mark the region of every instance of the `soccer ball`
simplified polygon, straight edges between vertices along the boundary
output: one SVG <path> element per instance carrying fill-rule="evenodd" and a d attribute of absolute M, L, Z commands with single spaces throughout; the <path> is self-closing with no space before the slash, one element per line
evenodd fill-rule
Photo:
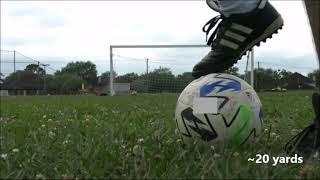
<path fill-rule="evenodd" d="M 226 74 L 209 74 L 193 81 L 186 87 L 180 95 L 177 102 L 175 114 L 175 117 L 177 128 L 185 141 L 197 139 L 214 144 L 219 143 L 223 143 L 240 145 L 249 143 L 250 142 L 261 133 L 263 122 L 263 110 L 259 98 L 253 88 L 243 80 L 232 75 Z"/>

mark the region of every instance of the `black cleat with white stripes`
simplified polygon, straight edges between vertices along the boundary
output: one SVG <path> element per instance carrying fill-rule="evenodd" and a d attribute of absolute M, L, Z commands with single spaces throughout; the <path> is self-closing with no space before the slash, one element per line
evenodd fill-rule
<path fill-rule="evenodd" d="M 232 66 L 255 45 L 260 46 L 261 41 L 265 42 L 267 38 L 271 38 L 273 34 L 279 32 L 277 31 L 283 27 L 283 20 L 281 16 L 269 2 L 265 0 L 261 0 L 261 1 L 257 8 L 249 13 L 239 14 L 234 14 L 228 17 L 220 15 L 212 19 L 203 27 L 203 31 L 208 35 L 211 30 L 215 29 L 206 43 L 213 48 L 199 63 L 194 66 L 192 75 L 196 78 L 212 73 L 217 73 L 222 72 Z"/>

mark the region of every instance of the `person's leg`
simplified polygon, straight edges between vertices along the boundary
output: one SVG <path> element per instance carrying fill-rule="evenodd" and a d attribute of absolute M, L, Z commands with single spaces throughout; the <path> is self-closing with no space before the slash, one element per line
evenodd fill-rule
<path fill-rule="evenodd" d="M 310 23 L 311 28 L 313 33 L 313 36 L 317 52 L 318 56 L 319 64 L 320 66 L 320 29 L 320 25 L 319 21 L 320 17 L 320 1 L 309 0 L 305 0 L 305 4 Z"/>
<path fill-rule="evenodd" d="M 226 70 L 232 66 L 255 45 L 259 46 L 261 41 L 265 42 L 267 38 L 271 38 L 274 33 L 277 33 L 278 29 L 281 29 L 283 25 L 283 20 L 281 16 L 271 4 L 266 0 L 207 0 L 207 4 L 214 10 L 218 9 L 221 15 L 213 18 L 203 27 L 203 31 L 209 36 L 211 30 L 215 29 L 207 41 L 207 44 L 211 46 L 212 50 L 198 63 L 194 67 L 192 73 L 193 77 L 197 78 L 212 73 L 219 73 Z"/>
<path fill-rule="evenodd" d="M 249 12 L 253 10 L 257 7 L 260 2 L 260 0 L 219 0 L 217 1 L 221 12 L 222 12 L 222 14 L 228 17 L 232 14 L 238 14 L 245 13 Z"/>

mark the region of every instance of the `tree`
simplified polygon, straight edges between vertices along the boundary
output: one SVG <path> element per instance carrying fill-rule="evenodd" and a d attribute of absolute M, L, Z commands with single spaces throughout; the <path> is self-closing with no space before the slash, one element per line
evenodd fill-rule
<path fill-rule="evenodd" d="M 188 84 L 194 80 L 194 77 L 193 77 L 191 72 L 185 72 L 181 74 L 180 74 L 176 77 L 177 85 L 177 91 L 181 92 Z"/>
<path fill-rule="evenodd" d="M 9 88 L 26 89 L 42 89 L 43 85 L 42 79 L 39 79 L 38 76 L 31 71 L 30 71 L 19 70 L 11 74 L 5 78 L 4 83 L 5 84 L 9 86 L 11 87 Z"/>
<path fill-rule="evenodd" d="M 85 62 L 80 61 L 74 62 L 68 63 L 66 67 L 62 68 L 62 70 L 56 74 L 62 73 L 63 75 L 64 73 L 73 74 L 79 77 L 86 83 L 90 85 L 95 85 L 97 80 L 97 74 L 96 65 L 89 61 Z"/>
<path fill-rule="evenodd" d="M 75 74 L 69 73 L 63 73 L 61 74 L 56 75 L 52 78 L 53 77 L 48 77 L 48 90 L 50 93 L 67 94 L 73 94 L 78 92 L 81 88 L 83 81 L 80 77 Z"/>
<path fill-rule="evenodd" d="M 224 71 L 223 73 L 230 74 L 236 76 L 240 77 L 238 76 L 240 76 L 239 72 L 239 68 L 234 66 L 232 67 L 231 67 Z"/>
<path fill-rule="evenodd" d="M 29 71 L 35 74 L 39 74 L 39 76 L 44 76 L 42 75 L 46 74 L 45 70 L 42 68 L 38 66 L 40 65 L 36 64 L 30 64 L 26 66 L 25 71 Z"/>
<path fill-rule="evenodd" d="M 275 88 L 277 87 L 279 83 L 278 82 L 279 77 L 276 76 L 278 76 L 277 71 L 271 70 L 273 69 L 267 69 L 261 68 L 258 70 L 256 69 L 254 70 L 256 79 L 255 83 L 255 87 L 259 86 L 259 89 L 270 89 Z M 250 74 L 251 72 L 249 71 L 248 73 Z M 251 76 L 246 76 L 249 77 Z"/>
<path fill-rule="evenodd" d="M 279 72 L 280 80 L 280 86 L 282 87 L 286 86 L 290 77 L 293 73 L 284 69 L 283 69 Z"/>
<path fill-rule="evenodd" d="M 138 79 L 139 77 L 139 75 L 135 73 L 129 73 L 116 77 L 116 81 L 119 82 L 132 82 Z"/>
<path fill-rule="evenodd" d="M 106 83 L 104 82 L 109 82 L 110 78 L 110 71 L 105 71 L 107 72 L 102 73 L 100 77 L 101 79 L 100 78 L 101 82 Z M 113 72 L 113 77 L 116 78 L 117 76 L 117 74 L 114 70 Z"/>
<path fill-rule="evenodd" d="M 275 70 L 268 68 L 269 69 L 260 68 L 259 70 L 255 69 L 255 75 L 256 79 L 255 83 L 255 87 L 259 89 L 270 89 L 278 87 L 283 87 L 287 86 L 288 81 L 290 77 L 293 73 L 289 71 L 283 69 L 281 70 L 279 69 Z"/>
<path fill-rule="evenodd" d="M 317 87 L 320 87 L 320 70 L 318 69 L 319 70 L 315 70 L 307 75 L 309 76 L 308 77 L 314 81 L 315 81 Z"/>
<path fill-rule="evenodd" d="M 0 84 L 3 84 L 4 80 L 4 76 L 0 71 Z"/>
<path fill-rule="evenodd" d="M 53 80 L 55 80 L 55 76 L 50 74 L 46 74 L 43 79 L 44 79 L 44 88 L 46 91 L 46 92 L 54 94 L 58 93 L 55 91 L 57 90 L 53 88 L 55 87 L 54 85 L 55 81 Z"/>
<path fill-rule="evenodd" d="M 156 69 L 149 73 L 146 77 L 146 83 L 149 92 L 165 92 L 163 91 L 170 92 L 176 92 L 177 90 L 177 86 L 175 76 L 174 76 L 169 68 L 165 68 L 161 67 L 157 69 Z"/>

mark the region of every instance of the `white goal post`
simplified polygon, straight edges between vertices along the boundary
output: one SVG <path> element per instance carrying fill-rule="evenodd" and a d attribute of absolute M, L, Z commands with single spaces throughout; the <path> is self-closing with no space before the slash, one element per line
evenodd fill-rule
<path fill-rule="evenodd" d="M 208 48 L 208 46 L 206 45 L 110 45 L 110 75 L 109 86 L 110 88 L 108 93 L 110 96 L 114 96 L 115 94 L 113 83 L 114 79 L 114 73 L 113 75 L 114 70 L 113 57 L 113 49 L 128 48 L 205 48 L 203 47 Z M 254 70 L 253 72 L 254 66 L 254 53 L 252 48 L 251 61 L 251 83 L 250 83 L 253 88 L 254 80 Z"/>

